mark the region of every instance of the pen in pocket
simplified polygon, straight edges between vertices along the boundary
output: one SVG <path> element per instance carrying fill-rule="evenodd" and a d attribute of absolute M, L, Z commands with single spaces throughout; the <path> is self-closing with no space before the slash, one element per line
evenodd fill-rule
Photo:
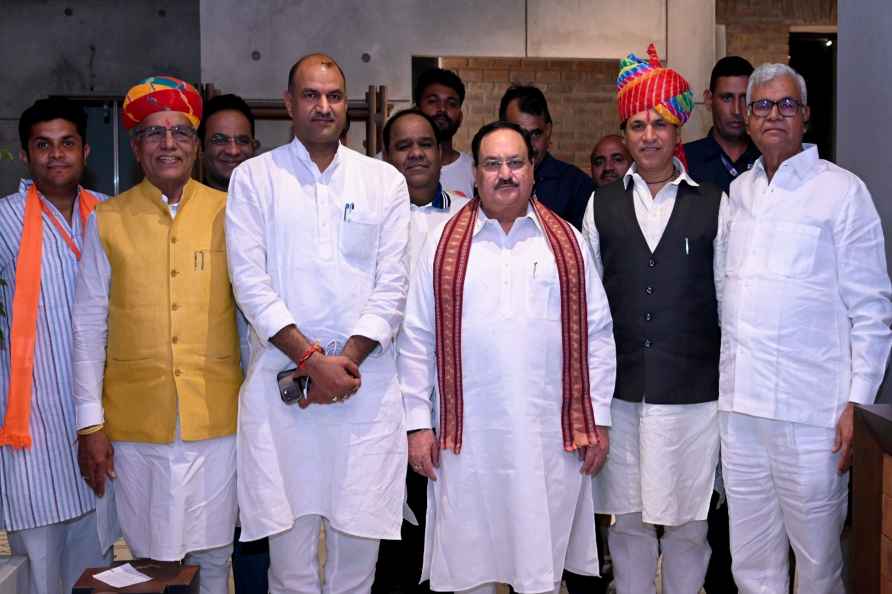
<path fill-rule="evenodd" d="M 689 255 L 690 253 L 689 245 L 689 241 L 688 237 L 684 237 L 684 247 L 685 255 Z"/>
<path fill-rule="evenodd" d="M 349 217 L 349 215 L 354 209 L 354 203 L 350 202 L 352 203 L 349 203 L 345 204 L 344 210 L 343 221 L 347 221 Z"/>

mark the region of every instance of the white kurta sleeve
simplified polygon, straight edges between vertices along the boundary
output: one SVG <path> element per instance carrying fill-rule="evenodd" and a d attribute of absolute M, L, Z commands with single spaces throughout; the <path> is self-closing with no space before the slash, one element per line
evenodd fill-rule
<path fill-rule="evenodd" d="M 395 182 L 388 192 L 384 205 L 385 209 L 376 257 L 375 285 L 351 334 L 363 336 L 378 342 L 382 350 L 386 350 L 400 326 L 406 301 L 408 281 L 408 256 L 407 252 L 410 214 L 410 200 L 404 176 L 394 176 Z"/>
<path fill-rule="evenodd" d="M 594 221 L 594 204 L 596 192 L 593 192 L 588 202 L 583 218 L 582 229 L 582 233 L 589 250 L 592 257 L 592 262 L 594 265 L 599 278 L 603 277 L 603 266 L 601 258 L 598 231 Z"/>
<path fill-rule="evenodd" d="M 728 226 L 730 225 L 729 214 L 729 200 L 727 195 L 723 192 L 721 196 L 718 217 L 717 232 L 713 244 L 714 261 L 713 265 L 714 271 L 714 280 L 718 309 L 720 313 L 723 294 L 727 248 Z"/>
<path fill-rule="evenodd" d="M 589 369 L 590 392 L 596 424 L 600 426 L 612 426 L 611 407 L 615 387 L 616 373 L 616 352 L 611 314 L 607 298 L 600 276 L 600 269 L 594 268 L 592 256 L 586 251 L 583 239 L 580 244 L 586 271 L 586 291 L 588 327 Z"/>
<path fill-rule="evenodd" d="M 397 348 L 398 354 L 397 363 L 406 420 L 407 431 L 432 427 L 432 396 L 436 375 L 435 307 L 432 276 L 434 256 L 440 233 L 429 233 L 416 263 L 408 294 L 405 317 L 399 334 Z"/>
<path fill-rule="evenodd" d="M 890 282 L 886 265 L 884 239 L 880 220 L 868 190 L 861 180 L 855 179 L 834 226 L 833 232 L 841 298 L 847 309 L 851 327 L 852 381 L 848 401 L 861 404 L 870 404 L 874 401 L 885 371 L 892 343 L 892 308 Z"/>
<path fill-rule="evenodd" d="M 265 214 L 262 200 L 249 172 L 244 168 L 237 168 L 232 175 L 229 187 L 225 219 L 225 233 L 230 279 L 236 301 L 248 322 L 255 330 L 262 344 L 266 345 L 269 339 L 285 327 L 297 323 L 285 303 L 273 287 L 272 279 L 267 269 L 267 240 L 265 232 Z"/>
<path fill-rule="evenodd" d="M 102 391 L 106 356 L 111 268 L 100 239 L 94 212 L 88 220 L 77 280 L 72 315 L 73 346 L 72 351 L 73 373 L 73 396 L 76 412 L 76 430 L 105 422 L 102 401 Z"/>

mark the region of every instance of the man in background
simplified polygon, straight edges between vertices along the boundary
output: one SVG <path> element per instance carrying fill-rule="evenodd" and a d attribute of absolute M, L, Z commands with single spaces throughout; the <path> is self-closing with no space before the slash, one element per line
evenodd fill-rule
<path fill-rule="evenodd" d="M 622 137 L 615 134 L 610 134 L 601 138 L 594 147 L 591 154 L 591 167 L 592 179 L 596 187 L 602 187 L 623 177 L 632 163 L 631 157 Z"/>
<path fill-rule="evenodd" d="M 557 159 L 548 152 L 553 124 L 546 99 L 541 90 L 533 86 L 513 85 L 507 89 L 501 100 L 499 110 L 499 119 L 517 124 L 529 133 L 533 147 L 535 184 L 534 193 L 541 202 L 575 227 L 581 229 L 583 215 L 594 187 L 591 178 L 573 165 Z"/>
<path fill-rule="evenodd" d="M 421 73 L 414 94 L 414 102 L 419 109 L 433 119 L 440 130 L 441 172 L 441 182 L 446 189 L 459 192 L 470 200 L 474 194 L 473 162 L 469 154 L 456 150 L 453 146 L 453 139 L 461 125 L 463 116 L 462 107 L 465 96 L 465 86 L 461 79 L 452 71 L 438 68 L 434 68 Z"/>

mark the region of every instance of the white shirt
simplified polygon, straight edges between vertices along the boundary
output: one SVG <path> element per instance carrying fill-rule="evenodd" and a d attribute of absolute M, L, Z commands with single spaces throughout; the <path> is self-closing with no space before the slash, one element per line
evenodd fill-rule
<path fill-rule="evenodd" d="M 442 194 L 429 204 L 421 206 L 410 203 L 410 226 L 408 247 L 410 276 L 414 268 L 415 262 L 422 248 L 427 234 L 441 224 L 447 221 L 464 206 L 469 202 L 468 198 L 443 190 Z"/>
<path fill-rule="evenodd" d="M 239 453 L 238 484 L 243 540 L 251 540 L 290 529 L 296 517 L 312 514 L 325 516 L 336 530 L 370 538 L 399 538 L 406 462 L 406 441 L 392 339 L 402 320 L 407 288 L 407 246 L 410 201 L 404 177 L 392 166 L 340 146 L 326 171 L 320 171 L 296 137 L 291 143 L 244 162 L 232 173 L 226 212 L 226 235 L 230 274 L 236 300 L 252 328 L 251 360 L 240 396 L 238 440 Z M 276 381 L 276 373 L 297 366 L 268 339 L 292 323 L 308 338 L 340 351 L 351 335 L 366 336 L 380 344 L 361 365 L 362 388 L 347 401 L 334 405 L 314 405 L 304 410 L 282 403 Z"/>
<path fill-rule="evenodd" d="M 673 213 L 680 183 L 684 182 L 693 187 L 700 186 L 688 174 L 680 160 L 673 156 L 673 163 L 678 174 L 673 180 L 665 185 L 653 196 L 646 182 L 637 171 L 637 164 L 634 162 L 623 177 L 623 184 L 626 189 L 633 183 L 633 201 L 637 222 L 651 252 L 655 251 Z M 583 219 L 582 232 L 588 243 L 599 275 L 603 276 L 603 265 L 600 251 L 599 234 L 594 221 L 594 203 L 598 191 L 594 191 L 589 201 Z M 724 220 L 726 216 L 724 209 L 720 208 L 716 239 L 713 240 L 714 254 L 714 275 L 717 297 L 720 304 L 722 297 L 722 281 L 724 265 L 724 247 L 727 225 Z M 727 197 L 723 192 L 721 200 L 723 205 L 727 201 Z"/>
<path fill-rule="evenodd" d="M 561 428 L 562 384 L 562 338 L 560 289 L 555 260 L 533 210 L 515 220 L 508 234 L 481 210 L 475 225 L 463 294 L 462 331 L 463 400 L 463 445 L 460 455 L 442 450 L 437 482 L 429 482 L 424 578 L 430 577 L 433 590 L 461 591 L 491 580 L 511 584 L 521 592 L 551 591 L 564 567 L 586 575 L 595 572 L 593 510 L 589 478 L 579 473 L 580 462 L 576 454 L 563 451 Z M 409 429 L 438 427 L 439 396 L 436 389 L 435 318 L 433 262 L 444 224 L 429 235 L 418 260 L 410 288 L 404 324 L 398 340 L 400 378 Z M 605 294 L 578 233 L 574 230 L 585 262 L 591 396 L 597 425 L 611 425 L 610 406 L 615 382 L 615 351 L 610 313 Z M 519 534 L 536 538 L 511 538 Z"/>
<path fill-rule="evenodd" d="M 820 158 L 814 145 L 804 145 L 801 152 L 783 162 L 769 183 L 762 158 L 732 183 L 727 218 L 729 225 L 724 303 L 720 304 L 723 334 L 720 370 L 720 410 L 833 428 L 847 402 L 872 404 L 883 377 L 892 343 L 892 307 L 881 223 L 866 185 L 854 174 Z"/>
<path fill-rule="evenodd" d="M 470 154 L 459 151 L 459 157 L 454 161 L 447 165 L 443 165 L 441 169 L 440 180 L 442 187 L 448 191 L 457 191 L 463 194 L 466 198 L 471 199 L 474 197 L 474 189 L 475 185 L 474 174 L 473 159 Z"/>

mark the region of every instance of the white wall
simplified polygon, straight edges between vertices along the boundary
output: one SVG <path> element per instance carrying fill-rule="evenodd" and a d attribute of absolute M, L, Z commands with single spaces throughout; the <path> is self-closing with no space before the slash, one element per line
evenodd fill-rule
<path fill-rule="evenodd" d="M 892 103 L 892 89 L 888 75 L 892 66 L 892 41 L 889 36 L 892 26 L 892 4 L 887 0 L 857 0 L 838 3 L 837 116 L 837 160 L 840 165 L 853 171 L 864 180 L 871 192 L 883 223 L 886 239 L 887 264 L 892 262 L 892 159 L 889 144 L 892 137 L 892 121 L 889 107 Z M 881 398 L 884 402 L 892 402 L 892 382 L 887 378 Z"/>

